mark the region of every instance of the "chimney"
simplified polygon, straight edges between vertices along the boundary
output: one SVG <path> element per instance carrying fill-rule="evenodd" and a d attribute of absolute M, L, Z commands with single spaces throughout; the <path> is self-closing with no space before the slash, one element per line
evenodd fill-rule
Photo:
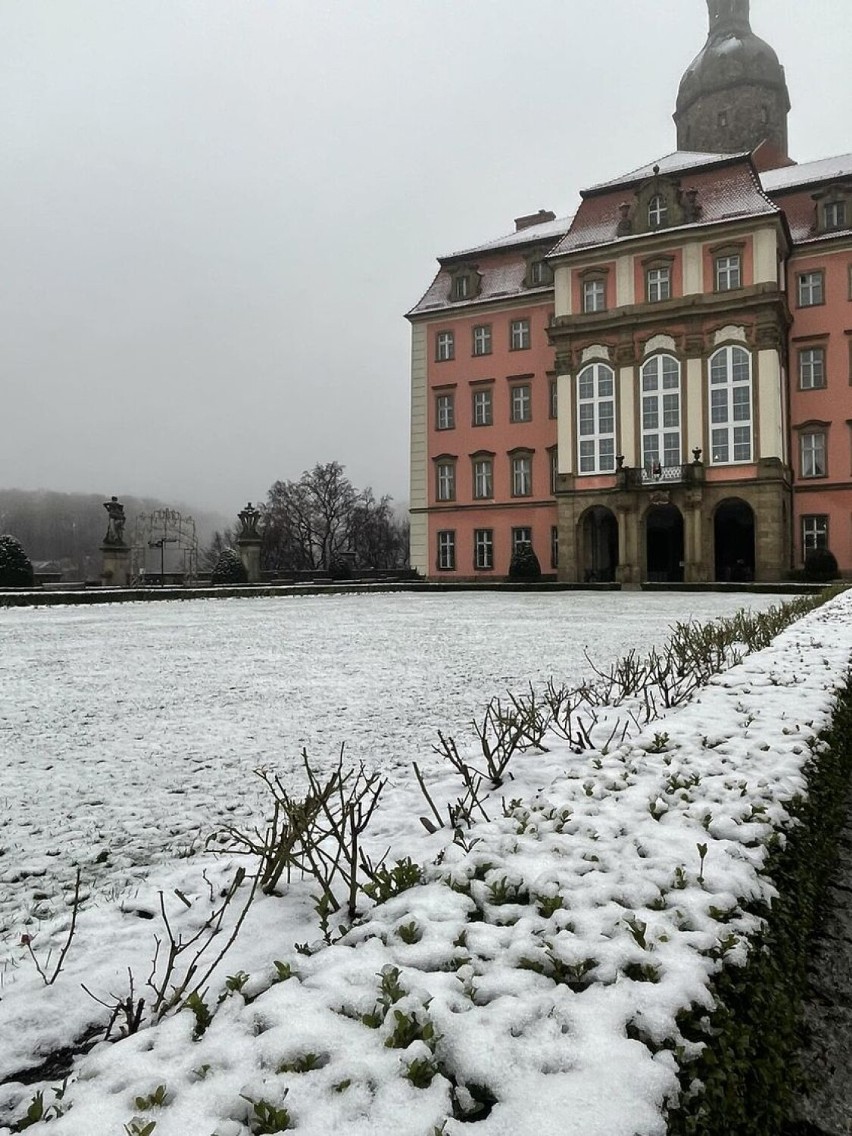
<path fill-rule="evenodd" d="M 552 211 L 541 209 L 536 213 L 524 216 L 515 219 L 516 233 L 529 227 L 556 220 L 556 215 Z"/>

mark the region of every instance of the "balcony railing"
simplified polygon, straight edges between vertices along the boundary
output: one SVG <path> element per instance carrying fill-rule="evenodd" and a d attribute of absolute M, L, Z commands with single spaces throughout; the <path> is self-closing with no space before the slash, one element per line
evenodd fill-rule
<path fill-rule="evenodd" d="M 656 485 L 669 486 L 681 484 L 691 484 L 702 479 L 703 467 L 699 462 L 694 463 L 671 465 L 657 465 L 650 467 L 621 467 L 616 476 L 623 477 L 623 487 L 634 489 L 643 488 L 652 488 Z"/>

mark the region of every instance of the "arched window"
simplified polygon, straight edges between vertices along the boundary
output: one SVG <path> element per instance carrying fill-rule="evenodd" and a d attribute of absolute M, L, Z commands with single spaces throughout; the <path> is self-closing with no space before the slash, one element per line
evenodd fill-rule
<path fill-rule="evenodd" d="M 710 380 L 711 464 L 719 465 L 753 461 L 752 382 L 751 357 L 747 351 L 737 345 L 720 348 L 709 360 Z"/>
<path fill-rule="evenodd" d="M 613 369 L 601 362 L 584 367 L 577 376 L 578 468 L 580 474 L 606 473 L 615 471 L 615 375 Z"/>
<path fill-rule="evenodd" d="M 648 212 L 648 223 L 650 228 L 658 228 L 663 226 L 667 223 L 668 211 L 668 206 L 664 196 L 657 194 L 652 197 L 649 203 Z"/>
<path fill-rule="evenodd" d="M 682 463 L 680 375 L 680 366 L 677 360 L 669 355 L 656 355 L 646 361 L 641 369 L 642 392 L 642 458 L 645 471 L 655 474 L 661 474 L 663 468 L 678 466 Z"/>

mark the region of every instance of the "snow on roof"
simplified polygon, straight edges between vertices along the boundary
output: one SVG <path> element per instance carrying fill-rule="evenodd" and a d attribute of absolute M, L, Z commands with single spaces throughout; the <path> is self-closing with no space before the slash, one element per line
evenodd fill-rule
<path fill-rule="evenodd" d="M 810 184 L 852 176 L 852 152 L 824 159 L 763 172 L 760 176 L 764 190 L 768 193 L 781 192 Z"/>
<path fill-rule="evenodd" d="M 591 186 L 584 192 L 589 193 L 649 179 L 657 173 L 668 175 L 681 171 L 747 156 L 747 154 L 731 154 L 682 151 L 676 151 L 632 171 L 621 175 L 611 180 Z"/>
<path fill-rule="evenodd" d="M 532 224 L 522 229 L 476 246 L 440 257 L 441 261 L 483 253 L 548 239 L 554 242 L 568 231 L 573 219 L 572 215 L 537 224 Z"/>

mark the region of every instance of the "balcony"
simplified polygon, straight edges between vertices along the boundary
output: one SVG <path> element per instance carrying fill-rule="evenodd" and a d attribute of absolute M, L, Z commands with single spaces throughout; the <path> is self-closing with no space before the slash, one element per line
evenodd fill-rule
<path fill-rule="evenodd" d="M 668 487 L 679 485 L 694 485 L 704 480 L 704 467 L 700 459 L 688 464 L 666 465 L 656 464 L 651 467 L 627 467 L 619 465 L 616 475 L 619 488 L 630 489 L 652 489 L 657 486 Z"/>

